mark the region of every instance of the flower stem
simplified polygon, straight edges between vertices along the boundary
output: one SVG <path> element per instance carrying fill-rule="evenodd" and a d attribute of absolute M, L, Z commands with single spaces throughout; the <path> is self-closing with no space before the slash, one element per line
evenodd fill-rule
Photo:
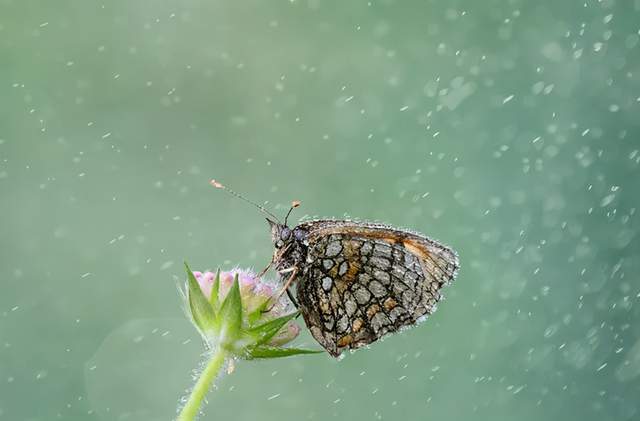
<path fill-rule="evenodd" d="M 180 412 L 177 418 L 177 421 L 191 421 L 195 419 L 199 411 L 202 401 L 206 395 L 213 381 L 219 372 L 224 363 L 227 353 L 220 346 L 213 353 L 203 372 L 202 372 L 193 389 L 192 390 L 187 402 Z"/>

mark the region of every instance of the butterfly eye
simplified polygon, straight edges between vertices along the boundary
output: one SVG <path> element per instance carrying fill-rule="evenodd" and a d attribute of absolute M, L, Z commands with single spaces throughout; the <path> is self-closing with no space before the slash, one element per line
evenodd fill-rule
<path fill-rule="evenodd" d="M 284 240 L 288 240 L 291 234 L 291 230 L 288 228 L 286 227 L 282 229 L 281 234 L 281 238 Z"/>
<path fill-rule="evenodd" d="M 296 239 L 296 240 L 300 241 L 304 240 L 306 236 L 305 234 L 306 234 L 303 230 L 295 229 L 294 229 L 293 233 Z"/>

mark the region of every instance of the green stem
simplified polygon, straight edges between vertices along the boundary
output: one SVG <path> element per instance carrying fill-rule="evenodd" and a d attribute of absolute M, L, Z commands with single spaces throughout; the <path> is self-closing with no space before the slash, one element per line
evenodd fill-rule
<path fill-rule="evenodd" d="M 208 391 L 213 381 L 218 374 L 225 361 L 226 353 L 220 346 L 211 357 L 204 370 L 197 381 L 189 397 L 187 402 L 180 412 L 177 418 L 177 421 L 190 421 L 194 420 L 198 413 L 202 402 Z"/>

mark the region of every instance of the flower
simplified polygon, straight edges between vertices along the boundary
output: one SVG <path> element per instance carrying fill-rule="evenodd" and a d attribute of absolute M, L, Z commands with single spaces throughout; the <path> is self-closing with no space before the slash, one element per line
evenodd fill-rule
<path fill-rule="evenodd" d="M 213 349 L 220 347 L 235 357 L 246 359 L 281 357 L 314 351 L 282 347 L 295 339 L 300 334 L 300 329 L 293 319 L 299 314 L 291 308 L 286 295 L 281 294 L 280 287 L 274 283 L 263 278 L 259 278 L 254 272 L 248 269 L 235 268 L 229 271 L 206 272 L 192 271 L 187 266 L 188 281 L 185 295 L 187 299 L 189 315 L 203 338 L 208 348 Z"/>
<path fill-rule="evenodd" d="M 220 281 L 218 295 L 219 302 L 223 301 L 232 286 L 236 274 L 237 274 L 240 288 L 240 293 L 243 307 L 246 313 L 251 313 L 267 300 L 273 297 L 279 292 L 277 286 L 270 282 L 261 278 L 257 278 L 255 273 L 248 269 L 234 268 L 233 270 L 220 272 Z M 194 271 L 193 273 L 205 297 L 210 297 L 216 274 L 210 271 L 204 272 Z M 282 295 L 275 303 L 269 314 L 264 315 L 266 318 L 280 314 L 286 311 L 293 311 Z"/>
<path fill-rule="evenodd" d="M 203 400 L 213 381 L 229 359 L 277 358 L 303 354 L 313 354 L 321 351 L 284 347 L 298 336 L 300 329 L 293 319 L 300 313 L 291 309 L 288 301 L 282 294 L 278 286 L 255 275 L 252 271 L 238 268 L 223 272 L 192 272 L 185 263 L 187 271 L 187 282 L 184 294 L 188 314 L 202 337 L 208 349 L 208 360 L 188 398 L 179 411 L 177 421 L 193 421 L 197 415 Z"/>

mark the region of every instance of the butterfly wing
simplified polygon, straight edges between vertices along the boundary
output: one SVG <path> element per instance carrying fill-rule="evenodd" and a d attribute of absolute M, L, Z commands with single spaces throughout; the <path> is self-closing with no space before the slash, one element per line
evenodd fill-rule
<path fill-rule="evenodd" d="M 440 289 L 454 278 L 459 266 L 457 254 L 451 249 L 422 235 L 392 228 L 385 225 L 340 221 L 323 220 L 306 222 L 299 226 L 308 232 L 308 246 L 307 259 L 297 284 L 297 296 L 305 322 L 316 340 L 332 355 L 338 357 L 345 349 L 355 349 L 373 342 L 385 335 L 416 323 L 435 311 L 437 302 L 441 299 Z"/>

